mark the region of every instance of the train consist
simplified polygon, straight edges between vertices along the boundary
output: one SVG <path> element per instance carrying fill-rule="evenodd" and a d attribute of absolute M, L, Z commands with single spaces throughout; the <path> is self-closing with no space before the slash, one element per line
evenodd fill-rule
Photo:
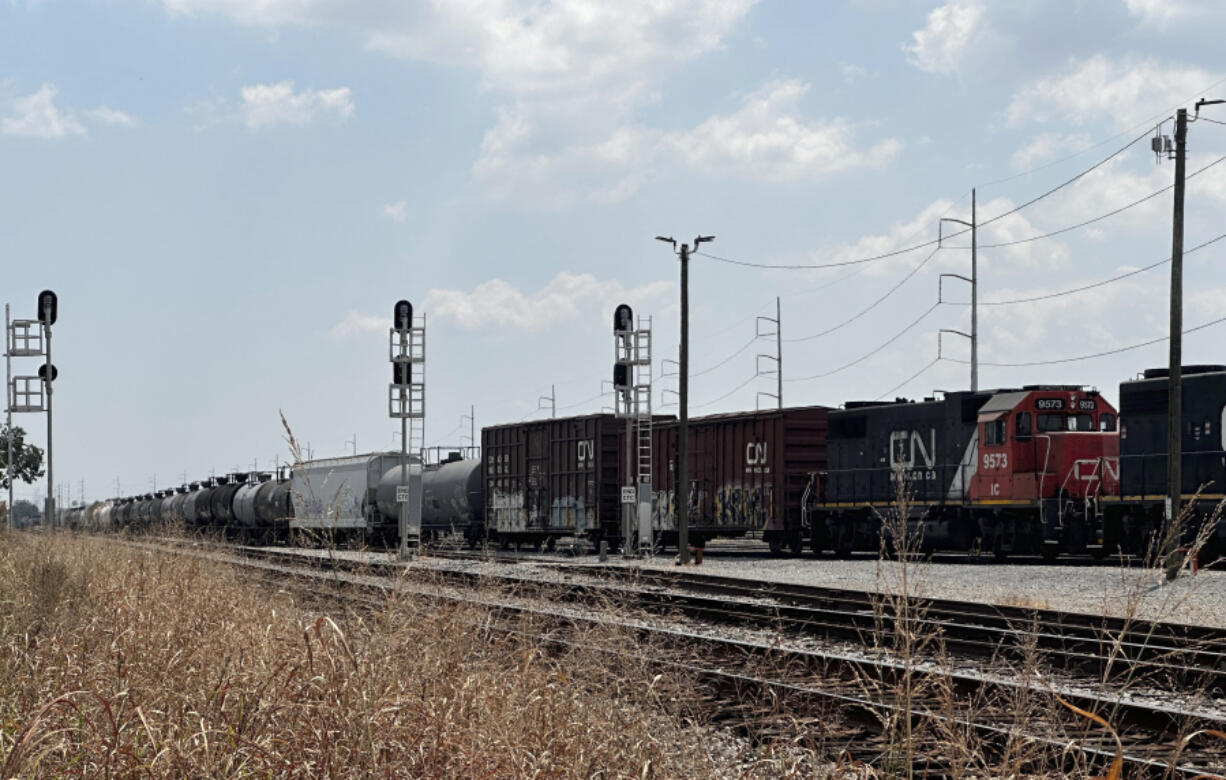
<path fill-rule="evenodd" d="M 702 545 L 711 538 L 759 535 L 775 553 L 877 551 L 900 527 L 884 521 L 905 505 L 907 527 L 926 549 L 988 552 L 1002 559 L 1011 554 L 1144 553 L 1161 527 L 1166 489 L 1166 372 L 1153 370 L 1121 384 L 1119 411 L 1095 390 L 1073 385 L 1043 385 L 975 392 L 951 392 L 917 401 L 849 402 L 838 410 L 815 406 L 717 415 L 690 420 L 688 500 L 691 544 Z M 649 471 L 652 495 L 651 526 L 659 544 L 675 544 L 678 489 L 674 479 L 679 427 L 672 417 L 652 421 L 650 458 L 637 451 L 642 436 L 627 437 L 623 421 L 607 413 L 486 427 L 479 458 L 454 457 L 435 465 L 410 464 L 410 479 L 421 478 L 423 538 L 445 533 L 462 534 L 469 543 L 545 545 L 566 536 L 621 546 L 624 533 L 622 487 Z M 397 520 L 396 487 L 405 481 L 398 453 L 376 453 L 296 464 L 292 473 L 240 475 L 64 511 L 69 525 L 102 528 L 140 526 L 169 521 L 267 539 L 282 539 L 295 532 L 361 534 L 374 539 L 393 538 Z M 1183 380 L 1183 482 L 1191 535 L 1212 515 L 1226 486 L 1226 366 L 1189 366 Z M 1219 526 L 1209 540 L 1208 557 L 1226 551 L 1226 528 Z"/>

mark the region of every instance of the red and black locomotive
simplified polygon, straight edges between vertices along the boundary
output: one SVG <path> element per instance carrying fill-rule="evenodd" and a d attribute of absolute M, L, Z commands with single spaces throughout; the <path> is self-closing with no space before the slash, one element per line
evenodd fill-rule
<path fill-rule="evenodd" d="M 1096 391 L 1077 386 L 1052 385 L 977 392 L 955 392 L 918 402 L 853 403 L 829 414 L 829 468 L 820 476 L 816 500 L 809 509 L 815 548 L 823 546 L 843 555 L 855 549 L 876 549 L 882 534 L 882 517 L 905 501 L 908 524 L 928 549 L 989 550 L 1001 558 L 1010 553 L 1076 553 L 1099 547 L 1101 500 L 1118 492 L 1119 452 L 1116 410 Z"/>

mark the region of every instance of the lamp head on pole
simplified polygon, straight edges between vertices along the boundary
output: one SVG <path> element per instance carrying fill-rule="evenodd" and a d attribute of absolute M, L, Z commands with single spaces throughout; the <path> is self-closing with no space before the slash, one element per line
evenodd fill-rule
<path fill-rule="evenodd" d="M 713 242 L 715 238 L 714 236 L 699 236 L 695 238 L 694 243 L 695 251 L 700 244 L 705 243 Z"/>
<path fill-rule="evenodd" d="M 671 237 L 659 236 L 659 235 L 655 237 L 655 241 L 656 240 L 671 244 L 675 250 L 677 241 Z"/>

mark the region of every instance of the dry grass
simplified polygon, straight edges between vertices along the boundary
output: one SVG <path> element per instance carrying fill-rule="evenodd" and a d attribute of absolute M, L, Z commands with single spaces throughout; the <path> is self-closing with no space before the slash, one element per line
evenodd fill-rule
<path fill-rule="evenodd" d="M 711 735 L 681 705 L 684 682 L 597 651 L 543 643 L 531 625 L 521 632 L 497 630 L 504 619 L 475 607 L 441 607 L 425 599 L 395 598 L 372 612 L 325 616 L 286 593 L 245 581 L 231 568 L 186 557 L 142 551 L 100 539 L 9 535 L 0 551 L 0 770 L 4 778 L 57 776 L 249 777 L 707 777 L 728 774 L 730 754 L 715 755 Z"/>

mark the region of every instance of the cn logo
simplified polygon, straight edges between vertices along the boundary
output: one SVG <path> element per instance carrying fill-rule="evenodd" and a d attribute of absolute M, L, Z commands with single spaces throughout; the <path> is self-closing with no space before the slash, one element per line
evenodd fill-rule
<path fill-rule="evenodd" d="M 577 451 L 577 457 L 579 468 L 588 468 L 593 466 L 595 459 L 595 455 L 594 444 L 592 440 L 582 440 L 578 442 Z"/>
<path fill-rule="evenodd" d="M 926 447 L 924 440 L 918 431 L 895 431 L 890 433 L 890 467 L 895 468 L 913 468 L 921 464 L 925 468 L 930 469 L 934 468 L 935 438 L 935 428 L 930 433 L 929 441 Z"/>
<path fill-rule="evenodd" d="M 766 442 L 751 442 L 746 444 L 746 465 L 766 465 L 768 460 Z"/>

